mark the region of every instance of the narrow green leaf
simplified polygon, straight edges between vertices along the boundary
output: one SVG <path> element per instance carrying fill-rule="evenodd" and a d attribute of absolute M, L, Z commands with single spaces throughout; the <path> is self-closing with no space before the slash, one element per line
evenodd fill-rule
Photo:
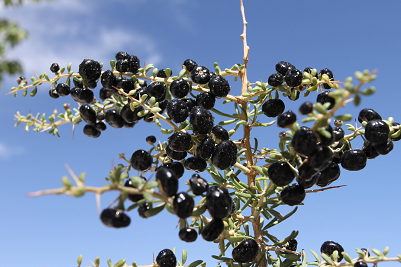
<path fill-rule="evenodd" d="M 195 261 L 189 264 L 187 267 L 195 267 L 199 265 L 203 262 L 202 260 L 199 260 Z"/>
<path fill-rule="evenodd" d="M 181 71 L 179 73 L 178 78 L 180 78 L 184 77 L 185 73 L 186 73 L 186 69 L 181 69 Z"/>
<path fill-rule="evenodd" d="M 317 102 L 315 105 L 314 109 L 315 107 L 315 111 L 316 110 L 322 114 L 327 114 L 327 110 L 321 103 Z"/>
<path fill-rule="evenodd" d="M 347 255 L 347 253 L 343 251 L 342 253 L 341 253 L 346 261 L 350 263 L 354 263 L 352 261 L 352 259 L 349 255 L 348 253 Z"/>
<path fill-rule="evenodd" d="M 251 166 L 256 170 L 263 176 L 264 174 L 262 167 L 258 166 Z"/>
<path fill-rule="evenodd" d="M 352 115 L 350 114 L 343 114 L 345 115 L 341 115 L 335 116 L 336 119 L 344 121 L 350 121 L 352 119 Z"/>
<path fill-rule="evenodd" d="M 80 255 L 79 256 L 77 260 L 78 266 L 80 266 L 82 262 L 82 254 Z"/>
<path fill-rule="evenodd" d="M 113 265 L 110 258 L 107 260 L 107 263 L 109 267 L 113 267 Z"/>
<path fill-rule="evenodd" d="M 203 205 L 199 207 L 195 210 L 193 212 L 191 216 L 199 216 L 205 212 L 206 210 L 206 205 Z"/>
<path fill-rule="evenodd" d="M 161 133 L 166 134 L 170 134 L 175 131 L 171 129 L 167 129 L 161 128 Z"/>
<path fill-rule="evenodd" d="M 116 263 L 115 263 L 114 267 L 121 267 L 125 265 L 126 259 L 123 259 L 121 260 Z"/>
<path fill-rule="evenodd" d="M 303 258 L 302 259 L 302 263 L 301 267 L 306 267 L 307 265 L 307 257 L 306 252 L 303 248 L 302 250 L 302 254 Z"/>
<path fill-rule="evenodd" d="M 310 249 L 311 253 L 312 253 L 319 264 L 320 266 L 321 260 L 320 256 L 315 252 L 316 251 L 311 250 Z"/>
<path fill-rule="evenodd" d="M 357 93 L 354 98 L 354 104 L 355 106 L 359 106 L 359 105 L 361 101 L 361 98 Z"/>
<path fill-rule="evenodd" d="M 147 192 L 143 192 L 143 195 L 144 199 L 145 199 L 150 202 L 154 201 L 153 200 L 153 198 L 152 194 L 151 194 Z"/>
<path fill-rule="evenodd" d="M 100 260 L 98 256 L 97 259 L 96 257 L 94 261 L 95 267 L 98 267 L 100 264 Z"/>
<path fill-rule="evenodd" d="M 187 259 L 187 252 L 188 251 L 184 250 L 182 252 L 182 265 L 184 265 Z"/>
<path fill-rule="evenodd" d="M 147 217 L 151 217 L 156 215 L 162 211 L 164 209 L 165 205 L 164 203 L 156 207 L 145 211 L 145 216 Z"/>
<path fill-rule="evenodd" d="M 151 181 L 146 184 L 145 189 L 151 189 L 157 187 L 159 183 L 157 182 L 159 181 Z"/>
<path fill-rule="evenodd" d="M 247 125 L 248 123 L 248 122 L 244 120 L 239 120 L 241 121 L 237 122 L 237 125 Z"/>
<path fill-rule="evenodd" d="M 383 253 L 385 257 L 388 253 L 390 248 L 387 246 L 386 246 L 383 252 Z"/>
<path fill-rule="evenodd" d="M 330 257 L 331 256 L 326 255 L 328 254 L 322 253 L 322 258 L 330 265 L 334 265 L 334 263 Z"/>
<path fill-rule="evenodd" d="M 376 249 L 372 249 L 372 252 L 378 256 L 381 257 L 383 257 L 383 254 L 380 250 Z"/>

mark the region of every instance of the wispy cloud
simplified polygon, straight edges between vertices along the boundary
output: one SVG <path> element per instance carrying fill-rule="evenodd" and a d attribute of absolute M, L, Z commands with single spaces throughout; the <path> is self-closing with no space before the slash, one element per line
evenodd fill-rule
<path fill-rule="evenodd" d="M 4 143 L 0 142 L 0 160 L 7 160 L 12 158 L 13 157 L 21 155 L 25 153 L 25 149 L 22 147 L 12 147 Z"/>

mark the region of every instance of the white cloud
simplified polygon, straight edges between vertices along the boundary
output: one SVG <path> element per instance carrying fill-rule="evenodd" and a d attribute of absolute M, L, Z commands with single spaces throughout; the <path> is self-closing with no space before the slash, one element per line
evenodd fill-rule
<path fill-rule="evenodd" d="M 10 159 L 15 156 L 18 156 L 25 153 L 25 149 L 22 147 L 11 147 L 7 145 L 4 143 L 0 142 L 0 159 L 2 160 L 6 160 Z"/>

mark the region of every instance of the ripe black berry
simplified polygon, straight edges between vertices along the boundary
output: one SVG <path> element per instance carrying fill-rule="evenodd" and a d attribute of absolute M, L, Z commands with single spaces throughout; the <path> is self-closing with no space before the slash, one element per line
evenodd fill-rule
<path fill-rule="evenodd" d="M 193 198 L 186 193 L 184 192 L 180 192 L 182 193 L 179 193 L 174 197 L 173 204 L 174 211 L 178 217 L 184 219 L 192 215 L 193 210 L 194 206 L 194 202 Z"/>
<path fill-rule="evenodd" d="M 96 138 L 100 136 L 101 132 L 94 127 L 93 125 L 89 124 L 88 124 L 84 126 L 83 131 L 86 136 Z"/>
<path fill-rule="evenodd" d="M 308 162 L 306 160 L 298 169 L 299 174 L 297 178 L 297 181 L 299 185 L 306 189 L 313 187 L 317 182 L 321 174 L 321 173 L 317 171 L 310 167 Z"/>
<path fill-rule="evenodd" d="M 151 155 L 146 151 L 141 149 L 139 149 L 133 153 L 131 158 L 130 160 L 132 168 L 138 171 L 144 171 L 151 167 L 152 163 L 153 160 Z"/>
<path fill-rule="evenodd" d="M 191 72 L 191 78 L 195 83 L 200 84 L 205 84 L 209 82 L 210 78 L 210 74 L 209 69 L 203 66 L 198 65 L 196 66 L 195 66 Z"/>
<path fill-rule="evenodd" d="M 359 113 L 358 117 L 358 121 L 361 123 L 364 121 L 368 122 L 372 120 L 382 120 L 382 118 L 375 110 L 367 108 L 363 108 Z"/>
<path fill-rule="evenodd" d="M 317 145 L 317 140 L 318 142 L 317 136 L 315 132 L 309 129 L 301 129 L 297 131 L 296 131 L 291 142 L 292 146 L 296 152 L 301 154 L 307 156 L 313 152 L 316 149 Z"/>
<path fill-rule="evenodd" d="M 329 124 L 324 127 L 324 130 L 330 133 L 330 137 L 327 137 L 324 135 L 319 131 L 317 131 L 317 133 L 319 140 L 320 145 L 326 145 L 328 146 L 334 143 L 334 139 L 333 130 L 330 124 Z"/>
<path fill-rule="evenodd" d="M 342 157 L 341 162 L 341 166 L 345 169 L 351 171 L 358 171 L 362 169 L 366 166 L 367 161 L 367 157 L 364 151 L 362 150 L 356 149 L 352 149 L 354 150 L 350 150 L 344 151 Z"/>
<path fill-rule="evenodd" d="M 268 175 L 270 180 L 277 186 L 284 186 L 290 184 L 293 180 L 295 176 L 295 175 L 292 169 L 287 162 L 274 162 L 268 169 Z"/>
<path fill-rule="evenodd" d="M 187 81 L 182 78 L 181 78 L 174 80 L 170 85 L 170 94 L 176 98 L 181 98 L 186 97 L 189 91 L 189 85 Z"/>
<path fill-rule="evenodd" d="M 158 70 L 158 71 L 156 76 L 162 78 L 168 78 L 165 72 L 165 69 L 162 69 Z M 172 70 L 171 73 L 169 77 L 172 76 Z"/>
<path fill-rule="evenodd" d="M 127 197 L 130 201 L 135 202 L 139 201 L 139 200 L 143 199 L 143 195 L 141 194 L 128 194 Z M 127 179 L 124 185 L 126 187 L 137 188 L 137 187 L 133 185 L 131 179 Z M 146 182 L 146 179 L 143 177 L 141 177 L 144 182 Z"/>
<path fill-rule="evenodd" d="M 186 151 L 180 152 L 178 152 L 171 150 L 169 146 L 167 146 L 165 150 L 166 150 L 166 153 L 169 158 L 173 160 L 180 160 L 184 159 L 187 155 L 187 152 Z"/>
<path fill-rule="evenodd" d="M 231 167 L 235 164 L 237 157 L 237 146 L 230 140 L 224 140 L 218 144 L 212 154 L 212 164 L 217 168 L 221 170 L 224 170 Z"/>
<path fill-rule="evenodd" d="M 182 241 L 189 242 L 194 242 L 197 238 L 197 233 L 195 229 L 187 227 L 183 228 L 179 231 L 179 237 Z"/>
<path fill-rule="evenodd" d="M 185 101 L 181 99 L 173 99 L 167 103 L 167 113 L 173 122 L 178 123 L 184 122 L 187 118 L 189 113 L 187 105 Z"/>
<path fill-rule="evenodd" d="M 196 106 L 201 106 L 209 110 L 213 108 L 215 104 L 215 97 L 212 93 L 208 92 L 204 92 L 197 95 L 196 100 Z"/>
<path fill-rule="evenodd" d="M 366 124 L 365 129 L 365 137 L 369 142 L 376 143 L 382 143 L 386 142 L 389 136 L 389 131 L 390 131 L 388 126 L 384 121 L 380 120 L 371 120 Z"/>
<path fill-rule="evenodd" d="M 126 52 L 121 51 L 117 53 L 116 53 L 115 57 L 117 61 L 119 60 L 123 60 L 128 59 L 129 54 Z"/>
<path fill-rule="evenodd" d="M 388 138 L 386 142 L 381 143 L 377 143 L 373 145 L 373 146 L 377 152 L 381 155 L 387 155 L 388 153 L 392 151 L 393 147 L 394 146 L 392 141 L 391 138 Z"/>
<path fill-rule="evenodd" d="M 189 184 L 193 193 L 197 196 L 201 195 L 208 190 L 209 186 L 209 185 L 205 179 L 199 176 L 201 175 L 197 174 L 193 174 L 190 180 L 189 179 Z"/>
<path fill-rule="evenodd" d="M 263 103 L 262 108 L 263 113 L 268 117 L 275 117 L 281 114 L 282 114 L 285 109 L 285 105 L 283 101 L 280 99 L 269 99 Z"/>
<path fill-rule="evenodd" d="M 139 216 L 145 219 L 149 217 L 147 216 L 146 216 L 145 212 L 150 209 L 148 202 L 145 202 L 145 203 L 139 206 L 138 208 L 138 212 Z"/>
<path fill-rule="evenodd" d="M 313 103 L 309 101 L 304 102 L 302 105 L 301 105 L 299 109 L 299 113 L 303 115 L 306 115 L 312 112 L 313 110 Z"/>
<path fill-rule="evenodd" d="M 229 135 L 226 129 L 219 125 L 217 125 L 213 127 L 212 132 L 215 136 L 217 138 L 223 141 L 224 140 L 229 140 Z"/>
<path fill-rule="evenodd" d="M 128 122 L 124 121 L 124 127 L 127 128 L 133 128 L 136 124 L 137 122 L 136 121 L 132 122 Z"/>
<path fill-rule="evenodd" d="M 318 180 L 316 184 L 320 187 L 324 187 L 329 185 L 333 182 L 337 180 L 340 176 L 340 169 L 337 163 L 331 162 L 326 168 L 320 172 L 320 175 Z"/>
<path fill-rule="evenodd" d="M 161 101 L 166 98 L 165 97 L 166 92 L 166 88 L 164 84 L 160 82 L 153 82 L 148 86 L 146 90 L 147 94 L 151 97 L 153 97 L 157 100 L 155 101 Z"/>
<path fill-rule="evenodd" d="M 133 80 L 129 79 L 125 78 L 127 77 L 117 78 L 117 86 L 118 88 L 123 90 L 124 92 L 128 94 L 131 90 L 134 90 L 134 85 L 135 87 Z"/>
<path fill-rule="evenodd" d="M 206 169 L 207 165 L 206 161 L 203 159 L 199 157 L 190 157 L 186 159 L 184 165 L 185 169 L 196 172 L 202 172 Z"/>
<path fill-rule="evenodd" d="M 232 200 L 227 189 L 223 187 L 217 186 L 213 186 L 208 189 L 206 196 L 206 200 L 205 203 L 208 209 L 210 214 L 213 219 L 222 219 L 226 217 L 230 214 L 232 207 Z"/>
<path fill-rule="evenodd" d="M 331 256 L 336 249 L 338 253 L 338 258 L 337 262 L 339 262 L 343 259 L 343 255 L 340 253 L 344 251 L 343 247 L 339 244 L 333 241 L 327 241 L 323 243 L 321 247 L 321 253 L 324 253 L 328 255 L 329 256 Z"/>
<path fill-rule="evenodd" d="M 124 121 L 128 123 L 131 123 L 136 122 L 142 119 L 144 117 L 141 117 L 137 114 L 140 112 L 144 110 L 144 109 L 142 106 L 138 105 L 134 107 L 134 111 L 131 110 L 130 104 L 126 104 L 121 110 L 120 114 Z"/>
<path fill-rule="evenodd" d="M 112 208 L 108 208 L 104 210 L 103 210 L 100 217 L 102 223 L 109 227 L 117 228 L 126 227 L 130 224 L 130 219 L 126 214 L 121 211 Z"/>
<path fill-rule="evenodd" d="M 151 143 L 149 144 L 154 144 L 156 141 L 156 137 L 152 135 L 146 137 L 146 142 Z"/>
<path fill-rule="evenodd" d="M 130 55 L 127 60 L 128 60 L 129 71 L 133 73 L 134 74 L 136 74 L 137 73 L 139 68 L 141 67 L 140 64 L 140 60 L 134 55 Z"/>
<path fill-rule="evenodd" d="M 66 96 L 70 94 L 70 87 L 65 83 L 59 83 L 58 85 L 57 83 L 56 90 L 58 95 L 61 96 Z"/>
<path fill-rule="evenodd" d="M 296 70 L 289 69 L 285 75 L 285 81 L 288 86 L 292 87 L 296 87 L 302 84 L 303 74 L 300 70 L 294 69 Z"/>
<path fill-rule="evenodd" d="M 156 256 L 156 261 L 159 267 L 175 267 L 177 262 L 174 254 L 171 250 L 167 249 L 163 249 L 165 250 L 160 251 L 157 257 Z"/>
<path fill-rule="evenodd" d="M 205 137 L 198 146 L 196 150 L 196 155 L 201 158 L 205 160 L 208 160 L 211 156 L 214 151 L 216 144 L 216 143 L 210 135 L 209 135 Z"/>
<path fill-rule="evenodd" d="M 185 101 L 186 105 L 187 104 L 188 109 L 188 113 L 189 115 L 192 110 L 193 108 L 194 107 L 196 106 L 196 101 L 194 99 L 190 98 L 184 98 L 181 100 Z"/>
<path fill-rule="evenodd" d="M 368 267 L 367 263 L 366 263 L 362 261 L 359 261 L 355 262 L 353 266 L 356 267 Z"/>
<path fill-rule="evenodd" d="M 293 184 L 283 189 L 280 194 L 282 202 L 285 204 L 290 206 L 297 205 L 301 204 L 305 197 L 306 196 L 305 189 L 301 186 L 297 184 Z"/>
<path fill-rule="evenodd" d="M 331 97 L 328 95 L 329 93 L 330 92 L 326 91 L 321 93 L 317 96 L 317 102 L 322 104 L 322 105 L 326 103 L 330 103 L 328 110 L 332 109 L 334 107 L 335 103 L 335 99 Z"/>
<path fill-rule="evenodd" d="M 297 117 L 296 117 L 295 113 L 291 110 L 290 110 L 286 112 L 281 114 L 277 117 L 277 125 L 282 128 L 288 127 L 289 126 L 296 122 Z"/>
<path fill-rule="evenodd" d="M 319 74 L 321 75 L 325 74 L 329 76 L 328 77 L 330 78 L 330 80 L 334 78 L 334 76 L 331 70 L 330 70 L 326 68 L 324 69 L 322 69 Z M 321 86 L 323 86 L 323 88 L 328 90 L 332 88 L 327 84 L 325 83 Z"/>
<path fill-rule="evenodd" d="M 128 72 L 129 70 L 129 64 L 128 60 L 118 60 L 116 63 L 115 68 L 116 66 L 116 70 L 122 73 L 124 72 Z"/>
<path fill-rule="evenodd" d="M 160 166 L 163 167 L 168 168 L 172 170 L 176 175 L 177 179 L 181 178 L 183 176 L 185 169 L 184 171 L 184 167 L 181 162 L 167 162 L 169 163 L 164 163 Z"/>
<path fill-rule="evenodd" d="M 370 143 L 366 146 L 362 148 L 364 149 L 362 149 L 365 153 L 368 159 L 373 159 L 380 155 L 379 154 L 376 150 L 373 144 L 371 143 Z"/>
<path fill-rule="evenodd" d="M 343 138 L 345 134 L 344 130 L 340 127 L 337 127 L 333 128 L 333 133 L 332 131 L 333 137 L 333 141 L 335 142 L 339 141 Z"/>
<path fill-rule="evenodd" d="M 95 129 L 97 129 L 99 131 L 105 131 L 107 127 L 105 123 L 103 121 L 99 121 L 101 122 L 98 122 L 93 125 Z"/>
<path fill-rule="evenodd" d="M 333 157 L 333 153 L 331 149 L 328 146 L 324 145 L 319 145 L 314 152 L 310 154 L 308 159 L 309 165 L 309 166 L 317 171 L 321 171 L 332 161 Z"/>
<path fill-rule="evenodd" d="M 132 97 L 137 100 L 140 100 L 141 102 L 141 97 L 145 94 L 147 94 L 147 88 L 143 87 L 142 87 L 138 89 L 137 89 Z M 149 97 L 145 99 L 144 102 L 147 102 L 149 98 Z"/>
<path fill-rule="evenodd" d="M 90 124 L 92 124 L 96 123 L 96 112 L 91 106 L 87 105 L 83 105 L 79 107 L 80 115 L 82 119 L 86 122 Z"/>
<path fill-rule="evenodd" d="M 75 77 L 73 79 L 74 86 L 78 88 L 83 88 L 83 80 L 81 78 Z"/>
<path fill-rule="evenodd" d="M 81 88 L 83 89 L 79 89 L 77 93 L 77 102 L 78 102 L 83 105 L 91 104 L 94 99 L 94 94 L 92 90 L 88 88 Z"/>
<path fill-rule="evenodd" d="M 293 239 L 290 240 L 286 243 L 285 248 L 289 249 L 287 250 L 296 251 L 297 249 L 297 244 L 298 244 L 297 240 Z"/>
<path fill-rule="evenodd" d="M 168 145 L 171 150 L 178 152 L 185 152 L 189 150 L 192 144 L 191 136 L 189 133 L 177 132 L 173 134 L 168 138 Z"/>
<path fill-rule="evenodd" d="M 93 82 L 99 79 L 99 78 L 101 74 L 101 68 L 102 70 L 100 63 L 91 59 L 85 59 L 80 63 L 79 68 L 79 73 L 83 80 L 89 82 Z"/>
<path fill-rule="evenodd" d="M 271 75 L 270 75 L 268 79 L 268 84 L 273 87 L 276 87 L 282 84 L 284 80 L 283 75 L 279 73 L 275 73 Z"/>
<path fill-rule="evenodd" d="M 59 96 L 56 90 L 57 89 L 50 89 L 49 91 L 49 95 L 50 97 L 55 99 L 59 98 Z"/>
<path fill-rule="evenodd" d="M 202 236 L 205 241 L 213 241 L 219 237 L 220 235 L 224 230 L 224 224 L 222 220 L 220 219 L 212 219 L 206 226 L 203 230 L 202 232 Z"/>
<path fill-rule="evenodd" d="M 185 69 L 189 72 L 190 72 L 197 66 L 199 65 L 194 61 L 191 59 L 186 59 L 183 63 L 183 69 L 185 66 Z"/>
<path fill-rule="evenodd" d="M 259 246 L 257 242 L 253 239 L 243 239 L 240 244 L 233 249 L 232 253 L 232 257 L 234 261 L 241 263 L 245 263 L 253 261 L 256 257 L 259 251 Z"/>
<path fill-rule="evenodd" d="M 156 179 L 160 182 L 159 187 L 163 193 L 169 197 L 176 195 L 178 188 L 178 180 L 176 174 L 171 169 L 162 167 L 158 169 L 156 175 Z"/>
<path fill-rule="evenodd" d="M 212 77 L 211 78 L 208 85 L 209 85 L 210 91 L 213 94 L 218 98 L 227 96 L 231 89 L 229 84 L 228 82 L 223 76 L 219 75 L 216 75 Z"/>
<path fill-rule="evenodd" d="M 52 65 L 50 67 L 50 71 L 54 73 L 57 73 L 60 69 L 60 65 L 57 63 L 52 63 Z"/>
<path fill-rule="evenodd" d="M 106 88 L 101 88 L 99 91 L 99 96 L 102 101 L 105 101 L 106 99 L 111 97 L 113 93 L 112 92 L 112 91 Z"/>
<path fill-rule="evenodd" d="M 209 133 L 212 129 L 214 124 L 214 119 L 210 111 L 200 106 L 196 106 L 191 110 L 190 117 L 190 122 L 193 128 L 193 131 L 200 134 L 205 134 Z"/>
<path fill-rule="evenodd" d="M 277 72 L 283 75 L 286 75 L 287 71 L 290 70 L 296 70 L 295 66 L 288 62 L 282 61 L 280 61 L 280 62 L 276 64 L 275 68 Z"/>
<path fill-rule="evenodd" d="M 105 114 L 105 119 L 108 124 L 114 128 L 122 128 L 124 125 L 124 121 L 120 114 L 119 114 L 117 110 L 113 109 L 114 110 L 108 110 Z"/>

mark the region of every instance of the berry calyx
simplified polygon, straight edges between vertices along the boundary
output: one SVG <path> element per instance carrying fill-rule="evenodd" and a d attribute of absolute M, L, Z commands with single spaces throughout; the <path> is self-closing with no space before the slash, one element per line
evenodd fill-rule
<path fill-rule="evenodd" d="M 138 171 L 144 171 L 151 167 L 152 163 L 153 160 L 151 155 L 146 151 L 141 149 L 139 149 L 133 153 L 131 158 L 130 160 L 132 168 Z"/>
<path fill-rule="evenodd" d="M 253 239 L 243 239 L 240 244 L 235 247 L 232 252 L 232 256 L 234 261 L 241 263 L 245 263 L 253 261 L 256 257 L 259 251 L 259 246 L 257 242 Z"/>
<path fill-rule="evenodd" d="M 263 103 L 262 108 L 263 113 L 268 117 L 276 117 L 284 112 L 285 108 L 285 106 L 284 102 L 280 99 L 269 99 Z"/>
<path fill-rule="evenodd" d="M 173 206 L 175 214 L 180 218 L 184 219 L 192 215 L 193 210 L 194 206 L 194 202 L 193 198 L 186 193 L 182 192 L 177 194 L 174 198 L 173 202 Z"/>

